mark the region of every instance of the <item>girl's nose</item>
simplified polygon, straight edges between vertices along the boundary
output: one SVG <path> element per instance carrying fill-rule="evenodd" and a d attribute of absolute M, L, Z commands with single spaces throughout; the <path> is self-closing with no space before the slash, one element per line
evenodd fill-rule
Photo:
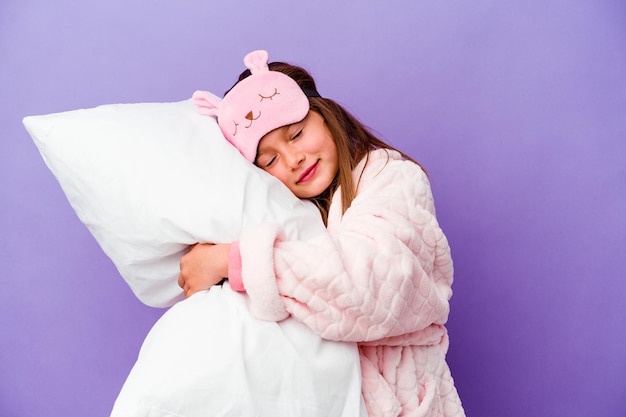
<path fill-rule="evenodd" d="M 298 151 L 294 151 L 289 154 L 287 158 L 287 162 L 290 168 L 294 169 L 299 167 L 304 161 L 305 157 L 304 153 Z"/>

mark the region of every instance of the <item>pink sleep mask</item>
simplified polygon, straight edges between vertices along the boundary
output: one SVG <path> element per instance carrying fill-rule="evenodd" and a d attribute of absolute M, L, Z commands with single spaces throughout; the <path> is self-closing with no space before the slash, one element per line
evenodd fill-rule
<path fill-rule="evenodd" d="M 306 95 L 294 80 L 288 76 L 278 71 L 270 71 L 268 65 L 269 55 L 264 49 L 252 52 L 245 56 L 244 63 L 252 74 L 238 83 L 226 94 L 222 100 L 207 92 L 197 90 L 193 95 L 193 101 L 196 109 L 200 114 L 217 117 L 218 123 L 227 140 L 233 144 L 247 160 L 254 163 L 259 142 L 264 135 L 275 129 L 301 121 L 305 118 L 309 110 L 309 102 Z"/>

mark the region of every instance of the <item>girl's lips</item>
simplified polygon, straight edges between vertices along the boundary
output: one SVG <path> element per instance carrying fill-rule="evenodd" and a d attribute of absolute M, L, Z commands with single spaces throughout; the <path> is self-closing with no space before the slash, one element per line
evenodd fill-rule
<path fill-rule="evenodd" d="M 306 182 L 312 178 L 316 172 L 319 161 L 318 159 L 313 165 L 308 168 L 301 174 L 296 183 L 297 184 L 304 182 Z"/>

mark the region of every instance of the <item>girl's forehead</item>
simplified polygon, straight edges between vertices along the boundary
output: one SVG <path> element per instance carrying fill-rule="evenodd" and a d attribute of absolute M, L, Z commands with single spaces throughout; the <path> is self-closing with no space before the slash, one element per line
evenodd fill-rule
<path fill-rule="evenodd" d="M 293 123 L 292 125 L 288 125 L 280 127 L 271 131 L 262 137 L 259 143 L 258 150 L 259 153 L 265 149 L 271 147 L 275 143 L 280 140 L 289 135 L 289 130 L 293 127 Z"/>

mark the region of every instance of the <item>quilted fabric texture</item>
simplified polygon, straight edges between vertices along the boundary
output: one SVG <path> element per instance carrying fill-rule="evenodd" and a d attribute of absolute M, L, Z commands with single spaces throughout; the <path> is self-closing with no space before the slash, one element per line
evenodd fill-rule
<path fill-rule="evenodd" d="M 329 214 L 328 232 L 307 241 L 283 241 L 277 227 L 266 226 L 245 230 L 240 241 L 243 280 L 249 295 L 253 314 L 265 319 L 279 320 L 290 314 L 327 339 L 358 342 L 363 376 L 363 393 L 370 416 L 464 416 L 463 410 L 445 359 L 449 339 L 444 325 L 448 318 L 453 269 L 448 242 L 437 222 L 432 194 L 427 176 L 417 165 L 403 160 L 397 152 L 378 150 L 370 153 L 367 165 L 364 160 L 353 173 L 356 182 L 360 180 L 356 199 L 342 217 L 339 191 L 335 195 Z"/>

